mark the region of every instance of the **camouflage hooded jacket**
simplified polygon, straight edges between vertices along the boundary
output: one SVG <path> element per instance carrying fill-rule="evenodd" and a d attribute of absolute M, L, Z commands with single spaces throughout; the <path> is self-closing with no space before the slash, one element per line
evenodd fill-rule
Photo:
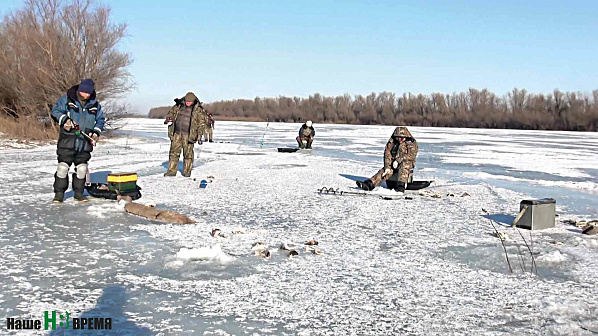
<path fill-rule="evenodd" d="M 304 138 L 311 138 L 315 137 L 315 130 L 312 125 L 308 127 L 306 124 L 303 124 L 300 129 L 299 132 L 299 137 Z"/>
<path fill-rule="evenodd" d="M 206 110 L 202 107 L 201 103 L 196 96 L 193 103 L 193 107 L 191 119 L 191 123 L 189 133 L 189 141 L 194 142 L 198 140 L 201 133 L 202 135 L 207 123 L 207 114 Z M 166 119 L 172 119 L 173 123 L 168 127 L 168 135 L 171 141 L 174 135 L 175 129 L 176 120 L 178 116 L 181 109 L 185 107 L 185 99 L 184 98 L 180 99 L 175 99 L 175 105 L 171 108 L 166 116 Z"/>
<path fill-rule="evenodd" d="M 396 160 L 399 164 L 406 160 L 415 163 L 416 157 L 418 153 L 418 146 L 417 142 L 407 128 L 403 126 L 398 126 L 394 131 L 385 148 L 384 159 L 384 169 L 388 169 L 392 167 L 392 162 Z M 405 138 L 405 141 L 401 143 L 399 138 Z"/>

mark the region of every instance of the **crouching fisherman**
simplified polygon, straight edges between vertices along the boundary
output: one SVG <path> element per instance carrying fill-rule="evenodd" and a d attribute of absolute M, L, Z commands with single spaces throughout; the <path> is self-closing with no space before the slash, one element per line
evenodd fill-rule
<path fill-rule="evenodd" d="M 356 182 L 359 187 L 367 191 L 372 190 L 381 183 L 387 180 L 393 175 L 398 174 L 398 178 L 399 182 L 396 186 L 395 191 L 400 192 L 404 192 L 411 171 L 415 165 L 416 157 L 418 153 L 418 146 L 417 142 L 413 137 L 407 128 L 403 126 L 398 126 L 394 131 L 385 148 L 384 157 L 384 167 L 381 169 L 371 178 L 362 182 L 358 181 Z"/>
<path fill-rule="evenodd" d="M 312 121 L 308 120 L 302 126 L 299 131 L 299 135 L 296 139 L 300 148 L 302 148 L 311 149 L 311 146 L 313 142 L 315 134 L 315 131 L 312 125 Z M 306 144 L 303 143 L 305 140 Z"/>
<path fill-rule="evenodd" d="M 75 165 L 75 172 L 72 176 L 72 187 L 75 199 L 80 202 L 88 202 L 84 194 L 85 180 L 93 147 L 104 127 L 105 116 L 97 99 L 93 79 L 83 79 L 81 83 L 70 88 L 65 95 L 61 97 L 53 107 L 51 113 L 52 118 L 60 125 L 60 129 L 57 147 L 58 164 L 53 187 L 55 195 L 52 202 L 59 203 L 63 201 L 65 192 L 68 187 L 68 174 L 71 163 Z"/>

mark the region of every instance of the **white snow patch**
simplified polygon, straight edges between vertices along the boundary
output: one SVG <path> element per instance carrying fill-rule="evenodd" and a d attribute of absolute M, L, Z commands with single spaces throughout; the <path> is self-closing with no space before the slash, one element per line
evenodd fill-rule
<path fill-rule="evenodd" d="M 537 185 L 548 186 L 555 186 L 594 192 L 598 191 L 598 183 L 589 181 L 578 182 L 576 181 L 552 181 L 540 179 L 527 179 L 510 176 L 486 173 L 484 172 L 464 172 L 462 176 L 475 179 L 489 179 L 510 181 L 517 182 L 523 182 Z"/>
<path fill-rule="evenodd" d="M 552 252 L 545 255 L 542 255 L 536 258 L 540 261 L 550 263 L 561 263 L 567 260 L 568 258 L 563 254 L 559 251 L 558 250 Z"/>
<path fill-rule="evenodd" d="M 223 264 L 231 262 L 234 258 L 228 255 L 222 251 L 220 244 L 216 244 L 212 247 L 188 248 L 181 248 L 176 255 L 177 258 L 184 261 L 205 260 L 213 262 L 217 262 Z"/>
<path fill-rule="evenodd" d="M 466 172 L 462 174 L 464 177 L 480 179 L 495 179 L 500 180 L 515 181 L 519 181 L 524 180 L 519 178 L 508 176 L 491 174 L 483 172 Z"/>
<path fill-rule="evenodd" d="M 101 204 L 96 204 L 90 205 L 87 209 L 87 213 L 92 216 L 99 218 L 105 218 L 111 214 L 120 213 L 124 212 L 124 207 L 126 203 L 124 200 L 117 202 L 109 202 Z"/>

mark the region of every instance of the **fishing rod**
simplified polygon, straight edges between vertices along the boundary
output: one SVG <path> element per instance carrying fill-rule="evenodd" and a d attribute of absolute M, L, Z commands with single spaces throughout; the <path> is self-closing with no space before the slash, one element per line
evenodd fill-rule
<path fill-rule="evenodd" d="M 269 120 L 267 117 L 267 124 L 266 129 L 263 134 L 260 145 L 260 149 L 261 147 L 262 149 L 263 145 L 264 138 L 269 126 Z"/>
<path fill-rule="evenodd" d="M 96 145 L 96 141 L 90 136 L 86 133 L 80 130 L 79 125 L 73 122 L 74 127 L 76 136 L 77 135 L 83 135 L 91 144 L 91 145 L 95 147 Z"/>
<path fill-rule="evenodd" d="M 72 124 L 72 127 L 75 131 L 75 133 L 77 136 L 82 135 L 91 143 L 91 145 L 95 147 L 96 145 L 96 141 L 90 136 L 86 133 L 82 131 L 81 130 L 78 124 L 73 120 L 69 118 L 68 117 L 67 122 L 70 120 Z"/>

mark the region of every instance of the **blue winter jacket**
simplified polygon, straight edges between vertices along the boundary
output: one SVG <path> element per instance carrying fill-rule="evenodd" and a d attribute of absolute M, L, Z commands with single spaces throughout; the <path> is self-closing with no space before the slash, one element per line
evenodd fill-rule
<path fill-rule="evenodd" d="M 100 105 L 96 98 L 96 94 L 94 90 L 84 107 L 82 106 L 77 96 L 78 84 L 68 90 L 66 95 L 62 96 L 53 107 L 51 113 L 52 117 L 62 126 L 70 118 L 78 126 L 80 131 L 88 133 L 93 132 L 100 135 L 104 128 L 105 121 L 105 117 Z M 73 128 L 69 131 L 64 130 L 61 126 L 58 142 L 58 148 L 69 149 L 74 149 L 79 152 L 80 151 L 92 152 L 93 148 L 86 137 L 80 134 L 76 134 L 77 131 Z"/>

